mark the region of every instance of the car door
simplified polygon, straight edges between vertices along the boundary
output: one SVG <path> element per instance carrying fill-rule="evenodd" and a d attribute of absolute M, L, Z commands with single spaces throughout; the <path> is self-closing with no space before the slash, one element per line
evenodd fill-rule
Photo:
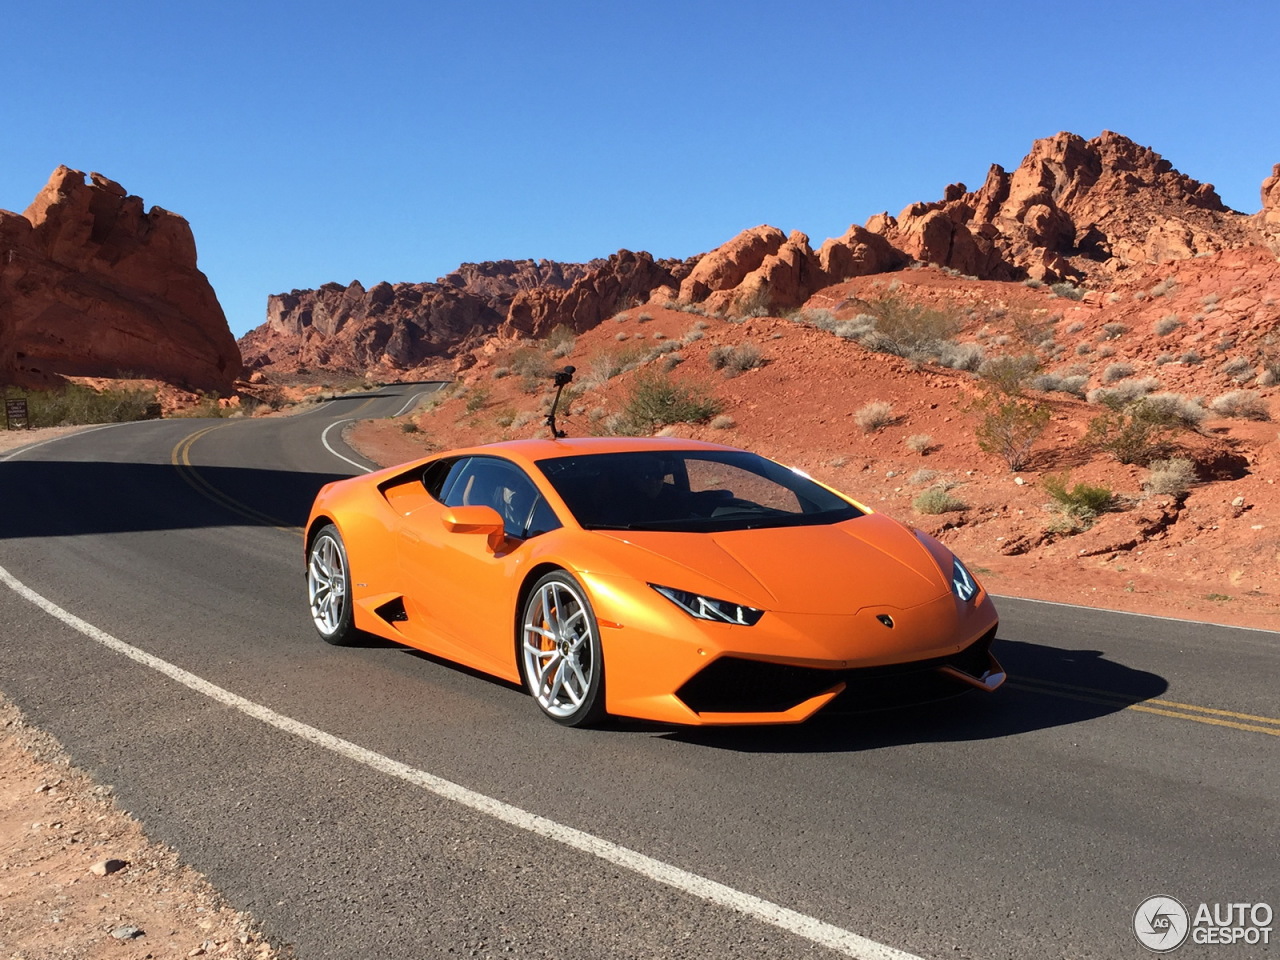
<path fill-rule="evenodd" d="M 429 493 L 435 479 L 440 484 L 433 503 L 404 518 L 399 559 L 406 592 L 425 627 L 456 644 L 455 658 L 478 668 L 517 680 L 514 642 L 515 598 L 530 552 L 524 548 L 533 519 L 541 517 L 538 527 L 549 527 L 545 517 L 547 509 L 535 485 L 518 466 L 497 456 L 472 456 L 450 465 L 444 476 L 425 477 Z M 450 506 L 491 506 L 503 518 L 505 538 L 495 548 L 487 535 L 448 531 L 443 519 Z"/>

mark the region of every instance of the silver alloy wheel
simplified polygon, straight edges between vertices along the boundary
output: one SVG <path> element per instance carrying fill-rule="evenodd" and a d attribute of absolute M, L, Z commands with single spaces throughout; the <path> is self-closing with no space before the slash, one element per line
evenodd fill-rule
<path fill-rule="evenodd" d="M 344 625 L 348 592 L 348 579 L 344 552 L 337 540 L 326 531 L 317 538 L 312 547 L 307 570 L 307 580 L 311 614 L 317 630 L 326 638 L 336 635 Z"/>
<path fill-rule="evenodd" d="M 541 583 L 526 605 L 522 643 L 524 672 L 530 690 L 544 711 L 554 719 L 565 720 L 575 717 L 586 705 L 589 710 L 593 675 L 597 667 L 594 622 L 581 595 L 568 583 L 558 578 Z"/>

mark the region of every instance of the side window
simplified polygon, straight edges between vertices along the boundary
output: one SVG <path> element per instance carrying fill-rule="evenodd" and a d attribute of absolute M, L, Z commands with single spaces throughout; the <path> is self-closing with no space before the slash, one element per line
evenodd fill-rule
<path fill-rule="evenodd" d="M 507 537 L 524 538 L 562 526 L 532 482 L 515 464 L 495 457 L 478 456 L 462 459 L 451 468 L 442 485 L 442 494 L 439 498 L 446 506 L 480 505 L 490 506 L 502 516 Z"/>
<path fill-rule="evenodd" d="M 434 461 L 424 468 L 422 482 L 428 493 L 435 499 L 447 505 L 458 505 L 448 500 L 449 494 L 463 468 L 470 458 L 450 458 Z"/>
<path fill-rule="evenodd" d="M 562 526 L 561 522 L 543 497 L 539 495 L 531 518 L 529 522 L 526 537 L 534 537 L 558 528 Z"/>

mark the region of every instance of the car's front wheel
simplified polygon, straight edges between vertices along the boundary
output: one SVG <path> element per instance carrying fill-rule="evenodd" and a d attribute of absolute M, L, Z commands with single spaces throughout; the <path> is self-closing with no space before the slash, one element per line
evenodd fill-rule
<path fill-rule="evenodd" d="M 346 551 L 340 534 L 334 525 L 330 524 L 323 527 L 315 536 L 308 551 L 306 576 L 310 611 L 316 630 L 326 642 L 336 645 L 345 645 L 356 641 L 358 633 L 354 626 L 350 592 L 351 582 Z"/>
<path fill-rule="evenodd" d="M 554 571 L 545 575 L 535 583 L 526 600 L 522 617 L 520 666 L 525 685 L 545 715 L 556 722 L 569 726 L 587 726 L 598 722 L 604 715 L 604 664 L 596 619 L 585 592 L 573 577 L 564 571 Z"/>

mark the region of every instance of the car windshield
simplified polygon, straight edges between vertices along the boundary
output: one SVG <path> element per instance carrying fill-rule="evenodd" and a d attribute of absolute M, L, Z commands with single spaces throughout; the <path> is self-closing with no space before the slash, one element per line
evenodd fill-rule
<path fill-rule="evenodd" d="M 711 532 L 769 527 L 831 524 L 863 515 L 856 507 L 798 472 L 747 451 L 680 450 L 656 450 L 563 457 L 538 461 L 539 468 L 585 529 L 654 530 L 689 532 Z"/>

